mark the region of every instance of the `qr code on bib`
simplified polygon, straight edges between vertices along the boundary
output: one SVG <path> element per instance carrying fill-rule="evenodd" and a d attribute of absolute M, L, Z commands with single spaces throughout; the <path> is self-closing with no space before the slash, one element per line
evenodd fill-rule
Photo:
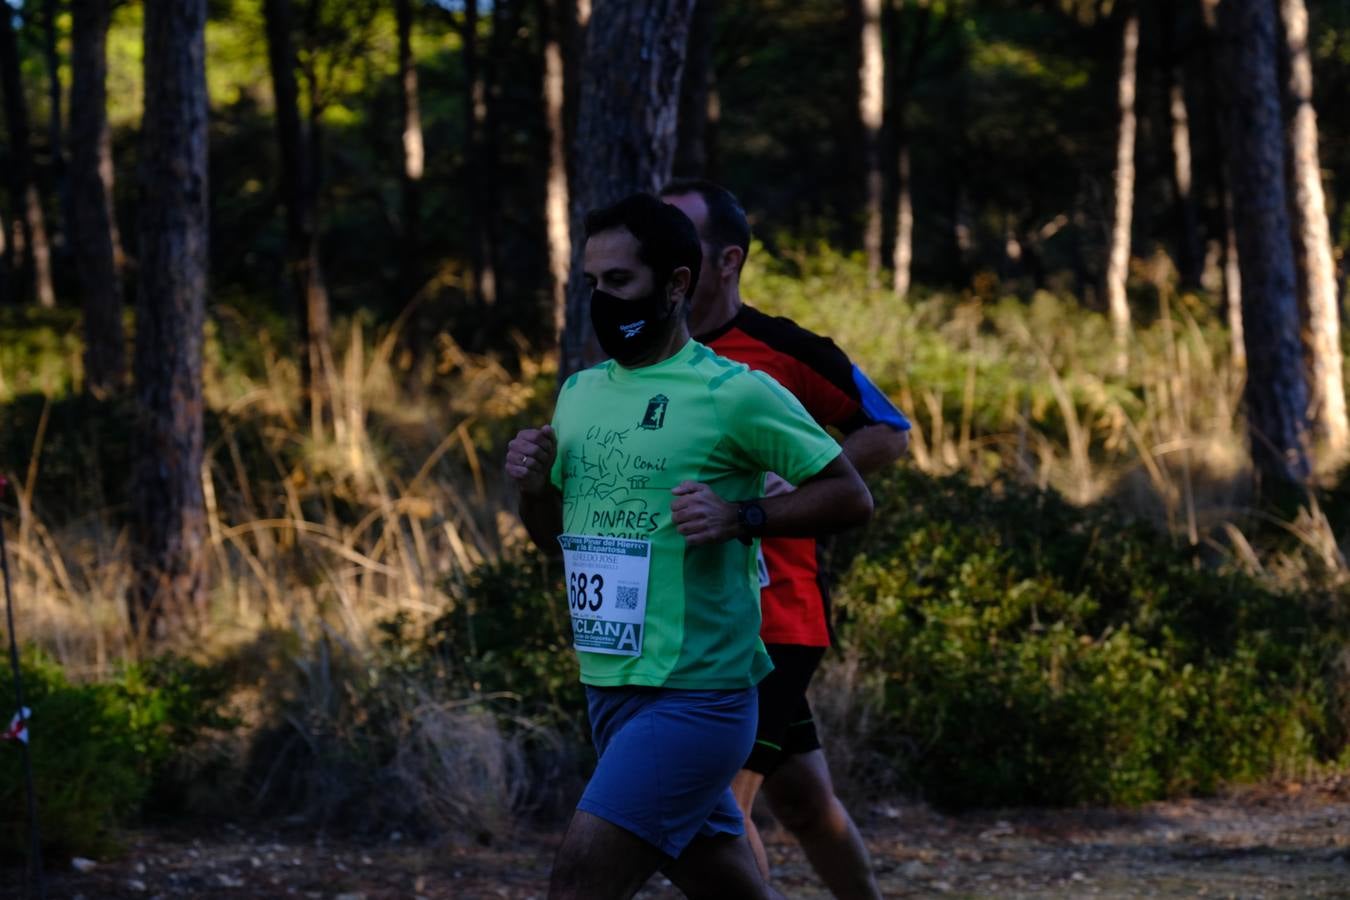
<path fill-rule="evenodd" d="M 619 609 L 632 610 L 637 608 L 638 598 L 638 591 L 637 587 L 625 586 L 618 586 L 616 592 L 615 607 Z"/>

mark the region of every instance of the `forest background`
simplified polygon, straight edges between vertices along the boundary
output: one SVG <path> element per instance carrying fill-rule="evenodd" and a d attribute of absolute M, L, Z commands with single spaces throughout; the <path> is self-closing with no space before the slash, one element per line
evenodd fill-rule
<path fill-rule="evenodd" d="M 675 174 L 706 174 L 745 201 L 757 235 L 742 287 L 749 302 L 834 337 L 914 420 L 912 459 L 876 482 L 877 520 L 834 546 L 840 643 L 815 694 L 840 787 L 851 797 L 902 792 L 949 807 L 1126 802 L 1214 791 L 1225 783 L 1341 771 L 1350 759 L 1350 657 L 1345 650 L 1350 514 L 1341 330 L 1350 212 L 1350 2 L 1288 0 L 923 0 L 659 2 L 280 0 L 23 0 L 0 29 L 6 119 L 0 296 L 0 470 L 14 487 L 1 501 L 45 842 L 50 853 L 107 853 L 122 827 L 145 817 L 264 816 L 329 828 L 489 839 L 566 816 L 591 761 L 556 571 L 527 545 L 497 463 L 508 436 L 548 416 L 558 374 L 574 368 L 587 321 L 572 271 L 578 212 Z M 0 805 L 24 810 L 24 765 L 17 744 L 0 744 Z M 25 820 L 0 820 L 4 853 L 30 854 Z"/>

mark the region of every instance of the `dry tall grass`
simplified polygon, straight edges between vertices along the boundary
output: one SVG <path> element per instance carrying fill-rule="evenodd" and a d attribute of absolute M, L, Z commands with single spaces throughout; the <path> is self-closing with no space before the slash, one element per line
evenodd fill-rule
<path fill-rule="evenodd" d="M 245 658 L 272 633 L 295 635 L 278 667 L 258 673 L 249 719 L 260 728 L 267 711 L 286 706 L 332 711 L 344 706 L 328 656 L 340 653 L 357 670 L 375 654 L 379 623 L 398 617 L 415 631 L 457 604 L 457 591 L 478 567 L 524 545 L 498 466 L 499 449 L 519 424 L 542 421 L 551 403 L 553 360 L 525 355 L 518 374 L 439 335 L 431 359 L 418 365 L 399 345 L 397 327 L 371 335 L 357 318 L 338 331 L 338 378 L 327 423 L 315 429 L 305 425 L 296 364 L 267 332 L 220 310 L 207 369 L 206 398 L 220 425 L 202 467 L 209 549 L 210 620 L 175 649 L 204 659 Z M 1323 512 L 1313 503 L 1280 525 L 1298 538 L 1307 553 L 1272 559 L 1243 534 L 1252 517 L 1240 400 L 1242 372 L 1230 362 L 1223 333 L 1198 319 L 1199 297 L 1177 300 L 1161 288 L 1158 320 L 1136 332 L 1130 375 L 1123 380 L 1110 373 L 1105 325 L 1044 294 L 1027 304 L 972 295 L 961 302 L 939 297 L 902 306 L 883 294 L 855 286 L 856 302 L 846 306 L 762 304 L 837 337 L 913 418 L 912 464 L 931 473 L 966 471 L 977 479 L 1020 477 L 1084 503 L 1111 497 L 1191 543 L 1205 542 L 1237 566 L 1280 581 L 1308 577 L 1307 557 L 1337 580 L 1347 576 L 1346 558 Z M 54 654 L 74 676 L 98 677 L 135 652 L 124 599 L 131 576 L 121 510 L 97 510 L 63 522 L 42 516 L 45 415 L 23 471 L 13 473 L 20 488 L 11 539 L 18 634 Z M 426 820 L 462 824 L 469 810 L 485 810 L 497 829 L 526 804 L 520 746 L 495 717 L 417 687 L 403 692 L 405 732 L 385 776 L 425 802 Z M 867 732 L 864 677 L 843 659 L 818 688 L 826 725 L 854 735 Z M 835 270 L 800 275 L 796 291 L 811 296 L 855 275 Z M 257 348 L 258 365 L 237 365 L 228 354 L 245 343 Z M 295 721 L 296 740 L 318 740 L 322 722 Z M 23 380 L 0 370 L 0 385 Z M 760 288 L 780 286 L 761 272 Z M 865 759 L 844 767 L 866 772 Z"/>
<path fill-rule="evenodd" d="M 517 375 L 491 359 L 467 354 L 444 334 L 436 339 L 433 357 L 416 368 L 391 329 L 372 338 L 357 319 L 339 332 L 338 384 L 326 424 L 313 430 L 303 423 L 298 367 L 282 355 L 267 332 L 252 332 L 262 362 L 251 371 L 226 359 L 221 339 L 210 342 L 205 397 L 218 422 L 202 468 L 208 552 L 209 619 L 165 649 L 208 661 L 234 659 L 256 671 L 245 673 L 238 702 L 244 721 L 257 729 L 288 709 L 293 740 L 312 745 L 339 732 L 337 719 L 351 715 L 349 673 L 371 670 L 381 622 L 397 617 L 414 632 L 457 603 L 457 591 L 478 567 L 521 541 L 491 447 L 518 417 L 546 407 L 551 379 L 548 360 L 525 358 Z M 128 557 L 129 530 L 120 509 L 95 510 L 72 521 L 49 521 L 42 516 L 43 464 L 48 416 L 45 409 L 34 435 L 13 514 L 8 516 L 17 631 L 22 641 L 44 648 L 74 677 L 100 678 L 137 653 L 125 599 L 132 575 Z M 496 830 L 526 804 L 522 749 L 499 719 L 428 684 L 389 693 L 390 702 L 402 703 L 398 755 L 383 772 L 399 798 L 418 799 L 422 821 Z M 223 313 L 216 332 L 248 334 L 249 324 Z"/>

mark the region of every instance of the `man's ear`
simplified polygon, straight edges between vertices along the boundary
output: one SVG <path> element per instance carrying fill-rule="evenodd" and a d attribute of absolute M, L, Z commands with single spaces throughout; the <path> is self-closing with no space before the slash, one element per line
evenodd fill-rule
<path fill-rule="evenodd" d="M 672 271 L 668 287 L 668 298 L 681 302 L 689 296 L 690 280 L 691 273 L 688 267 L 678 267 Z"/>
<path fill-rule="evenodd" d="M 719 273 L 724 277 L 728 276 L 735 277 L 739 272 L 745 258 L 745 250 L 734 244 L 724 247 L 719 260 Z"/>

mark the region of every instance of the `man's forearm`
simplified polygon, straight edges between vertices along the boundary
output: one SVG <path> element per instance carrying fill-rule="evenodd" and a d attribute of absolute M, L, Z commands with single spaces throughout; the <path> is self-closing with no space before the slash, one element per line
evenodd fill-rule
<path fill-rule="evenodd" d="M 765 536 L 802 537 L 828 535 L 864 524 L 871 515 L 873 507 L 871 494 L 855 470 L 841 455 L 820 474 L 806 481 L 791 493 L 759 500 L 766 513 L 766 523 L 761 533 Z"/>
<path fill-rule="evenodd" d="M 562 532 L 562 499 L 557 489 L 551 485 L 542 491 L 533 493 L 522 493 L 520 497 L 519 514 L 528 534 L 539 549 L 547 555 L 557 555 L 560 551 L 557 538 Z"/>
<path fill-rule="evenodd" d="M 859 473 L 867 475 L 892 465 L 908 451 L 909 434 L 885 424 L 875 424 L 861 428 L 845 437 L 842 447 L 850 462 Z"/>

